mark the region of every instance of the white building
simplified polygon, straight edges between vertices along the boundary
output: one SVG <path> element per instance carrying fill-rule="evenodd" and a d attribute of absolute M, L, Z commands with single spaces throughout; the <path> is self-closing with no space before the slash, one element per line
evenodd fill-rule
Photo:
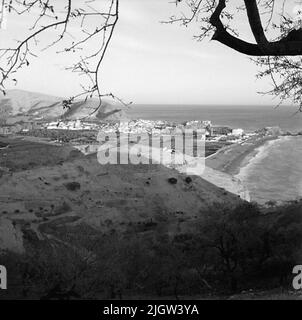
<path fill-rule="evenodd" d="M 48 124 L 47 127 L 48 130 L 57 129 L 58 129 L 59 123 L 57 122 L 52 122 Z"/>
<path fill-rule="evenodd" d="M 237 129 L 233 129 L 231 135 L 236 136 L 242 136 L 244 134 L 244 130 L 239 128 Z"/>
<path fill-rule="evenodd" d="M 77 119 L 74 124 L 74 128 L 77 129 L 81 129 L 82 127 L 81 120 L 79 119 Z"/>

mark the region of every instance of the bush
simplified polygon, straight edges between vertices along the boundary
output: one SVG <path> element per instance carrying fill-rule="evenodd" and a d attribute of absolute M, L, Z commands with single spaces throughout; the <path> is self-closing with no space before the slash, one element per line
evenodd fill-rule
<path fill-rule="evenodd" d="M 295 205 L 277 209 L 276 211 L 267 215 L 263 214 L 255 204 L 244 203 L 233 209 L 217 206 L 213 209 L 201 219 L 198 240 L 198 247 L 203 248 L 202 259 L 202 263 L 207 265 L 211 269 L 215 269 L 217 274 L 223 276 L 225 282 L 230 290 L 234 291 L 241 289 L 248 289 L 248 286 L 254 287 L 264 283 L 268 286 L 285 285 L 291 283 L 286 281 L 291 275 L 291 270 L 293 266 L 299 262 L 298 258 L 301 252 L 302 236 L 302 210 Z M 247 288 L 243 288 L 244 284 Z"/>
<path fill-rule="evenodd" d="M 186 183 L 188 184 L 192 183 L 192 178 L 190 177 L 186 177 L 185 180 Z"/>
<path fill-rule="evenodd" d="M 72 191 L 76 191 L 80 189 L 81 187 L 80 183 L 76 182 L 69 182 L 65 184 L 64 184 L 67 190 Z"/>
<path fill-rule="evenodd" d="M 177 184 L 177 179 L 175 178 L 169 178 L 168 181 L 170 184 Z"/>
<path fill-rule="evenodd" d="M 289 204 L 266 212 L 261 211 L 255 204 L 243 203 L 234 208 L 219 204 L 215 205 L 202 215 L 194 224 L 195 229 L 189 228 L 173 237 L 160 228 L 156 228 L 152 234 L 144 235 L 130 231 L 124 234 L 115 232 L 110 235 L 98 232 L 84 224 L 71 227 L 66 225 L 46 229 L 49 234 L 56 235 L 39 241 L 35 236 L 31 250 L 27 250 L 23 257 L 6 257 L 5 263 L 19 269 L 14 276 L 16 288 L 22 288 L 27 298 L 35 297 L 54 297 L 75 298 L 75 293 L 82 298 L 114 299 L 127 297 L 162 296 L 176 298 L 183 296 L 207 294 L 224 294 L 259 288 L 266 289 L 289 285 L 292 279 L 291 272 L 293 265 L 300 264 L 302 236 L 302 202 Z M 144 227 L 155 227 L 156 223 L 152 221 L 139 224 Z M 66 203 L 61 206 L 61 211 L 71 210 Z M 109 219 L 104 222 L 113 229 L 113 222 Z M 26 240 L 29 244 L 28 230 Z M 40 226 L 40 232 L 44 232 Z M 18 294 L 22 295 L 21 289 Z"/>

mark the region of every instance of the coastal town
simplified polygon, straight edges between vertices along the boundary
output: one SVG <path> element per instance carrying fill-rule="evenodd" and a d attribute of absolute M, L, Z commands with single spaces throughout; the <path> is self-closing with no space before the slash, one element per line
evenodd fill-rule
<path fill-rule="evenodd" d="M 246 133 L 243 129 L 239 128 L 234 129 L 224 126 L 213 125 L 211 121 L 196 120 L 178 123 L 160 120 L 156 121 L 143 119 L 126 121 L 108 121 L 106 122 L 88 121 L 79 120 L 59 120 L 50 122 L 44 121 L 38 121 L 26 122 L 22 121 L 11 124 L 5 124 L 0 127 L 0 134 L 5 135 L 13 134 L 34 135 L 39 131 L 43 132 L 46 134 L 55 131 L 67 132 L 72 131 L 81 133 L 89 131 L 94 131 L 108 133 L 116 133 L 114 132 L 139 134 L 146 133 L 156 135 L 163 134 L 161 135 L 176 134 L 185 130 L 204 130 L 207 140 L 212 141 L 225 141 L 240 142 L 245 138 L 254 134 L 252 133 Z"/>
<path fill-rule="evenodd" d="M 283 135 L 285 134 L 277 127 L 270 127 L 252 132 L 247 132 L 241 128 L 231 128 L 227 126 L 221 126 L 213 124 L 211 120 L 201 120 L 185 121 L 180 123 L 162 120 L 147 120 L 143 119 L 124 121 L 101 121 L 80 119 L 74 120 L 61 120 L 52 121 L 40 119 L 33 121 L 19 121 L 12 123 L 6 123 L 0 127 L 0 134 L 6 136 L 14 135 L 21 136 L 58 145 L 69 145 L 75 147 L 85 154 L 95 153 L 99 144 L 98 139 L 98 134 L 118 134 L 141 135 L 146 134 L 154 136 L 178 136 L 187 130 L 202 132 L 201 137 L 205 142 L 205 158 L 215 154 L 218 150 L 231 145 L 242 145 L 259 139 Z"/>

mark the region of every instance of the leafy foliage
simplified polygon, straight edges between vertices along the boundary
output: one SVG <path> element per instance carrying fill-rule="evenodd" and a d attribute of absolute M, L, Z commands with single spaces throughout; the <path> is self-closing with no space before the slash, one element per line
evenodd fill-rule
<path fill-rule="evenodd" d="M 15 283 L 11 290 L 11 295 L 52 299 L 95 298 L 107 298 L 111 299 L 141 296 L 167 296 L 176 298 L 187 295 L 211 295 L 228 294 L 250 289 L 268 289 L 282 286 L 287 288 L 291 282 L 291 271 L 294 265 L 298 264 L 301 257 L 302 229 L 302 202 L 288 204 L 278 208 L 269 208 L 267 212 L 262 212 L 256 205 L 246 203 L 232 209 L 225 206 L 216 205 L 201 217 L 194 232 L 177 234 L 172 237 L 155 229 L 150 237 L 130 232 L 124 235 L 114 232 L 103 236 L 90 227 L 78 226 L 72 234 L 68 227 L 47 240 L 38 240 L 32 235 L 27 235 L 28 250 L 25 256 L 17 256 L 10 253 L 0 257 L 13 267 Z"/>

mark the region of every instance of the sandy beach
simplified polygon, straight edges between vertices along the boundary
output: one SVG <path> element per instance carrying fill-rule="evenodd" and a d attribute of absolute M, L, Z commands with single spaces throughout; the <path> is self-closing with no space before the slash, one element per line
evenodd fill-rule
<path fill-rule="evenodd" d="M 248 163 L 249 159 L 257 154 L 257 149 L 265 144 L 269 141 L 273 140 L 278 139 L 278 136 L 268 136 L 262 137 L 256 136 L 242 143 L 238 144 L 231 145 L 221 149 L 216 153 L 211 156 L 207 157 L 206 162 L 206 166 L 229 174 L 235 176 L 240 172 L 240 168 L 244 166 Z"/>

